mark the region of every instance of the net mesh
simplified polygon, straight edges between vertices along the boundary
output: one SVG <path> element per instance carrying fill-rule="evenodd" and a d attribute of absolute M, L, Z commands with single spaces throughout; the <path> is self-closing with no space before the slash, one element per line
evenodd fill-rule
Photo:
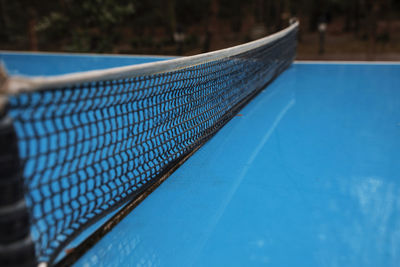
<path fill-rule="evenodd" d="M 237 112 L 237 108 L 253 96 L 277 75 L 290 65 L 295 56 L 296 34 L 295 30 L 281 38 L 250 51 L 184 68 L 151 75 L 70 85 L 59 88 L 49 88 L 11 96 L 9 100 L 9 114 L 13 119 L 18 138 L 19 151 L 24 167 L 23 171 L 26 199 L 31 218 L 32 236 L 35 243 L 37 256 L 40 261 L 52 261 L 64 246 L 84 228 L 120 205 L 136 197 L 147 186 L 158 179 L 173 164 L 209 138 Z"/>

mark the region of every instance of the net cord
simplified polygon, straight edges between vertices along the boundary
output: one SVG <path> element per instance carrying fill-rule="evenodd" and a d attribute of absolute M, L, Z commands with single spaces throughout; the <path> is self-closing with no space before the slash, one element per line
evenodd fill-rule
<path fill-rule="evenodd" d="M 278 32 L 268 36 L 248 43 L 224 49 L 192 56 L 191 56 L 156 62 L 133 65 L 106 69 L 67 74 L 49 77 L 32 77 L 14 76 L 9 78 L 6 85 L 2 87 L 0 94 L 14 94 L 52 88 L 55 89 L 69 85 L 102 81 L 106 80 L 130 78 L 167 72 L 189 67 L 244 53 L 271 43 L 283 37 L 291 32 L 299 26 L 299 22 L 296 22 L 288 27 Z"/>

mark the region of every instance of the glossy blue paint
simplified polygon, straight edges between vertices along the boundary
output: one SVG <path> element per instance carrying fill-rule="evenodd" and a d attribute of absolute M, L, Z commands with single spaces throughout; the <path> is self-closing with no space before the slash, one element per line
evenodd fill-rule
<path fill-rule="evenodd" d="M 294 64 L 246 107 L 143 202 L 77 262 L 76 266 L 341 266 L 400 266 L 400 112 L 400 65 L 344 64 Z"/>
<path fill-rule="evenodd" d="M 137 56 L 115 55 L 83 54 L 77 54 L 67 53 L 63 54 L 53 53 L 34 53 L 24 52 L 26 53 L 0 51 L 0 63 L 4 64 L 9 75 L 42 76 L 49 76 L 69 73 L 117 67 L 171 59 L 173 57 L 153 56 Z"/>

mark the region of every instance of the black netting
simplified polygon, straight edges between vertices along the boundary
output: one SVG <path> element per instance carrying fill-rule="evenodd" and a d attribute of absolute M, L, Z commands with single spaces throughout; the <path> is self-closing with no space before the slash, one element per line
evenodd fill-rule
<path fill-rule="evenodd" d="M 37 258 L 42 261 L 52 261 L 63 246 L 85 227 L 127 201 L 136 197 L 147 186 L 158 179 L 171 165 L 210 137 L 235 114 L 241 105 L 253 96 L 277 75 L 290 65 L 295 56 L 296 30 L 282 38 L 259 48 L 237 55 L 169 72 L 147 76 L 80 84 L 61 88 L 50 88 L 12 96 L 9 101 L 9 114 L 14 119 L 20 153 L 24 166 L 23 174 L 27 204 L 31 213 L 32 234 L 36 247 Z"/>

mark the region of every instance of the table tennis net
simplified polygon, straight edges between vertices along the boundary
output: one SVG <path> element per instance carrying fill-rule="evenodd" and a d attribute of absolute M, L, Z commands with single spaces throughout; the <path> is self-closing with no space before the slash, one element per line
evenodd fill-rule
<path fill-rule="evenodd" d="M 3 225 L 0 251 L 2 263 L 29 260 L 21 258 L 34 257 L 36 262 L 52 263 L 65 246 L 85 228 L 121 205 L 134 199 L 168 171 L 170 167 L 211 137 L 250 99 L 261 90 L 275 77 L 291 64 L 295 57 L 297 28 L 297 23 L 275 35 L 233 48 L 188 58 L 179 58 L 174 60 L 131 67 L 122 67 L 120 72 L 116 69 L 88 73 L 44 79 L 11 79 L 5 83 L 9 91 L 0 129 L 3 148 L 0 170 L 5 177 L 0 184 L 3 193 L 1 203 L 7 210 L 0 221 Z M 29 224 L 28 228 L 20 225 L 24 223 Z"/>

